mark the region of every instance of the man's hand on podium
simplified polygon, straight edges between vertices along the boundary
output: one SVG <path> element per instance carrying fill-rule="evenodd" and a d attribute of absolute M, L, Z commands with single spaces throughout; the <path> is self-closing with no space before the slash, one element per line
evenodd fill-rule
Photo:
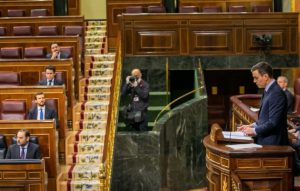
<path fill-rule="evenodd" d="M 243 132 L 245 135 L 250 136 L 255 136 L 256 134 L 254 130 L 252 123 L 251 125 L 243 125 L 239 127 L 237 127 L 237 130 Z"/>

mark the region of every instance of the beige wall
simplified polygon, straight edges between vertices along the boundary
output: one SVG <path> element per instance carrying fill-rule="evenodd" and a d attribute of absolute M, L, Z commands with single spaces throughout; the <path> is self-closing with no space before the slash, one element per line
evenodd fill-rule
<path fill-rule="evenodd" d="M 81 16 L 82 14 L 85 18 L 86 19 L 106 19 L 106 0 L 80 0 L 80 4 Z"/>

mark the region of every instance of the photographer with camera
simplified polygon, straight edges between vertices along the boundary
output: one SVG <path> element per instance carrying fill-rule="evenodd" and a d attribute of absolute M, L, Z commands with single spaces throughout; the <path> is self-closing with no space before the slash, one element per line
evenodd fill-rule
<path fill-rule="evenodd" d="M 122 87 L 121 94 L 123 101 L 128 94 L 130 97 L 130 104 L 124 108 L 123 115 L 125 120 L 126 126 L 131 127 L 138 131 L 143 131 L 147 130 L 147 122 L 148 124 L 147 115 L 147 110 L 149 103 L 148 104 L 149 98 L 149 84 L 145 81 L 142 78 L 142 74 L 140 70 L 141 69 L 133 69 L 131 72 L 131 76 L 127 76 L 125 85 Z"/>

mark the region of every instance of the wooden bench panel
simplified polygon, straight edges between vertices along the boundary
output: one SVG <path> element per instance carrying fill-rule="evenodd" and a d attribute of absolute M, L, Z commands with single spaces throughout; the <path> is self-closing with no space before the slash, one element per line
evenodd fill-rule
<path fill-rule="evenodd" d="M 33 9 L 47 9 L 49 16 L 54 15 L 53 2 L 53 0 L 12 0 L 6 1 L 8 0 L 4 0 L 0 1 L 0 9 L 2 13 L 2 17 L 7 17 L 7 10 L 10 9 L 24 9 L 25 11 L 25 16 L 30 16 L 30 10 Z"/>
<path fill-rule="evenodd" d="M 252 12 L 252 10 L 253 6 L 262 5 L 266 5 L 271 7 L 271 9 L 273 5 L 273 1 L 271 0 L 216 0 L 218 1 L 210 0 L 205 0 L 201 1 L 197 0 L 181 0 L 179 3 L 179 7 L 182 6 L 194 6 L 198 7 L 200 13 L 201 11 L 202 13 L 203 7 L 208 6 L 216 6 L 221 7 L 222 12 L 227 12 L 229 7 L 232 6 L 245 6 L 247 12 Z M 272 10 L 269 11 L 272 12 Z"/>
<path fill-rule="evenodd" d="M 47 52 L 51 52 L 50 50 L 50 46 L 52 42 L 59 42 L 61 47 L 68 46 L 73 47 L 72 50 L 74 69 L 74 79 L 75 97 L 78 98 L 79 86 L 79 79 L 81 75 L 80 72 L 80 63 L 81 65 L 79 50 L 79 37 L 75 36 L 31 36 L 25 37 L 7 36 L 5 37 L 0 37 L 0 48 L 9 47 L 20 47 L 23 49 L 23 53 L 26 47 L 45 47 L 47 50 Z"/>
<path fill-rule="evenodd" d="M 65 157 L 65 140 L 67 129 L 66 110 L 67 112 L 66 103 L 66 98 L 64 88 L 63 86 L 53 86 L 49 87 L 45 86 L 22 86 L 16 87 L 2 86 L 4 87 L 0 87 L 0 102 L 3 100 L 11 100 L 9 99 L 18 100 L 24 100 L 26 103 L 26 107 L 28 110 L 31 108 L 35 93 L 39 92 L 43 92 L 45 94 L 45 98 L 48 99 L 56 99 L 58 105 L 57 112 L 59 123 L 59 130 L 58 128 L 59 136 L 59 155 L 60 161 L 64 161 Z"/>
<path fill-rule="evenodd" d="M 46 190 L 45 183 L 46 185 L 45 166 L 45 160 L 43 159 L 38 162 L 38 161 L 34 163 L 26 163 L 26 161 L 24 161 L 15 162 L 7 163 L 10 161 L 6 160 L 0 160 L 0 190 L 18 190 L 20 189 L 34 191 L 42 191 Z"/>
<path fill-rule="evenodd" d="M 18 60 L 0 60 L 0 71 L 12 71 L 20 73 L 21 85 L 30 86 L 36 86 L 41 79 L 41 75 L 45 70 L 45 66 L 52 65 L 56 67 L 56 72 L 63 72 L 65 77 L 65 83 L 67 99 L 68 104 L 67 105 L 67 119 L 72 121 L 72 109 L 75 104 L 74 89 L 73 78 L 72 71 L 73 63 L 72 59 L 56 60 L 51 60 L 45 59 L 39 60 L 35 59 L 31 60 L 30 59 Z"/>
<path fill-rule="evenodd" d="M 0 17 L 0 27 L 4 27 L 6 30 L 6 36 L 13 36 L 12 30 L 13 31 L 13 26 L 31 26 L 32 30 L 32 36 L 37 36 L 38 34 L 38 30 L 39 26 L 57 26 L 57 29 L 58 35 L 64 35 L 64 27 L 67 26 L 82 26 L 84 30 L 85 27 L 84 18 L 83 16 L 45 16 L 43 17 Z"/>
<path fill-rule="evenodd" d="M 49 120 L 42 121 L 34 120 L 21 120 L 17 121 L 5 120 L 0 120 L 0 133 L 6 136 L 7 143 L 8 147 L 11 143 L 12 136 L 15 136 L 19 129 L 28 129 L 32 135 L 39 137 L 39 144 L 41 148 L 42 155 L 45 160 L 46 166 L 46 171 L 48 174 L 48 190 L 56 190 L 56 178 L 58 174 L 58 170 L 56 165 L 57 163 L 57 156 L 55 131 L 54 122 Z"/>

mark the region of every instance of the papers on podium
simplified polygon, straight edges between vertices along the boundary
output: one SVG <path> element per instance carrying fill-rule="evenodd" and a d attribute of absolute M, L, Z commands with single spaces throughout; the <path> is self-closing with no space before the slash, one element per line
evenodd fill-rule
<path fill-rule="evenodd" d="M 262 145 L 254 144 L 255 143 L 250 143 L 248 144 L 240 144 L 226 145 L 224 146 L 231 148 L 235 150 L 241 149 L 245 149 L 258 148 L 262 148 Z"/>
<path fill-rule="evenodd" d="M 249 141 L 253 140 L 252 137 L 250 137 L 246 135 L 242 132 L 237 131 L 233 132 L 229 131 L 222 131 L 223 136 L 225 139 L 232 140 L 242 140 Z"/>

